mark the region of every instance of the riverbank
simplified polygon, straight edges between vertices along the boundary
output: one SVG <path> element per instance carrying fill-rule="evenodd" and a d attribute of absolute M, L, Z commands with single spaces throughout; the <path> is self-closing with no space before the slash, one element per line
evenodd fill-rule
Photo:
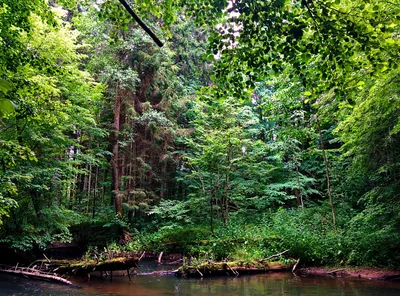
<path fill-rule="evenodd" d="M 265 261 L 265 262 L 256 261 L 250 262 L 244 262 L 238 261 L 236 262 L 204 262 L 200 264 L 190 265 L 184 265 L 180 267 L 177 271 L 177 276 L 188 277 L 212 277 L 225 275 L 238 277 L 241 273 L 250 274 L 257 274 L 271 272 L 289 271 L 294 265 L 290 263 L 284 263 L 279 261 L 269 262 Z"/>
<path fill-rule="evenodd" d="M 364 267 L 359 267 L 349 266 L 343 267 L 339 266 L 333 267 L 322 266 L 316 267 L 295 267 L 295 275 L 303 275 L 345 278 L 359 279 L 376 280 L 391 280 L 400 281 L 400 270 L 386 268 Z M 279 262 L 269 262 L 270 266 L 268 270 L 261 262 L 254 261 L 246 264 L 238 262 L 231 263 L 223 262 L 204 263 L 193 266 L 189 264 L 180 267 L 180 273 L 188 273 L 195 276 L 199 276 L 201 274 L 196 270 L 205 271 L 208 276 L 226 274 L 228 275 L 231 268 L 236 269 L 242 269 L 242 271 L 247 269 L 247 273 L 260 273 L 278 271 L 287 271 L 292 270 L 296 260 L 289 260 L 292 264 L 283 264 Z M 175 253 L 176 254 L 165 254 L 162 263 L 166 265 L 184 261 L 183 256 Z M 157 254 L 148 254 L 147 259 L 152 259 L 157 260 Z M 209 270 L 217 270 L 222 272 L 209 273 Z M 232 275 L 237 276 L 233 270 Z"/>
<path fill-rule="evenodd" d="M 301 275 L 323 276 L 327 277 L 350 278 L 354 278 L 372 280 L 393 280 L 400 281 L 400 270 L 382 269 L 379 268 L 363 267 L 305 267 L 303 268 L 299 268 L 296 274 Z"/>
<path fill-rule="evenodd" d="M 296 275 L 303 276 L 312 276 L 338 278 L 377 280 L 400 281 L 400 270 L 386 268 L 337 266 L 335 267 L 307 267 L 307 263 L 297 266 L 295 259 L 285 258 L 281 256 L 289 250 L 283 252 L 263 259 L 247 261 L 240 260 L 227 262 L 228 261 L 199 260 L 192 257 L 189 259 L 180 253 L 149 252 L 135 253 L 136 252 L 118 253 L 112 255 L 119 256 L 124 259 L 134 258 L 135 264 L 139 264 L 134 273 L 141 275 L 163 275 L 176 274 L 185 277 L 212 277 L 224 275 L 237 277 L 240 274 L 259 274 L 277 271 L 294 271 Z M 161 270 L 141 272 L 139 260 L 143 258 L 148 262 L 152 262 L 159 267 L 163 266 L 174 265 L 173 271 L 169 268 Z M 101 262 L 90 260 L 94 265 L 89 267 L 88 260 L 74 260 L 83 264 L 85 268 L 77 268 L 81 271 L 87 270 L 90 267 L 90 273 L 95 270 L 100 271 Z M 125 266 L 122 268 L 106 268 L 106 270 L 113 270 L 115 275 L 127 275 Z M 64 260 L 54 260 L 52 257 L 50 265 L 61 262 L 72 262 Z M 65 273 L 61 267 L 57 265 L 57 272 Z M 104 261 L 109 265 L 118 258 Z M 76 269 L 74 265 L 69 264 L 67 269 Z M 278 257 L 274 261 L 270 262 L 271 257 Z M 77 272 L 72 273 L 77 274 Z"/>

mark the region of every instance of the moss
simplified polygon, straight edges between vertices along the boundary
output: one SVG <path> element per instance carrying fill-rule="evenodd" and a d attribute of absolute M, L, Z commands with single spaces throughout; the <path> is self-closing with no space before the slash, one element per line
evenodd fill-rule
<path fill-rule="evenodd" d="M 126 270 L 132 267 L 137 267 L 139 262 L 138 257 L 132 257 L 128 258 L 124 257 L 118 257 L 107 260 L 101 261 L 92 260 L 78 261 L 52 261 L 49 265 L 50 268 L 57 268 L 57 272 L 62 273 L 85 274 L 89 273 L 93 271 L 105 271 Z"/>
<path fill-rule="evenodd" d="M 199 264 L 193 265 L 187 265 L 181 266 L 178 270 L 178 275 L 185 276 L 203 276 L 226 275 L 238 275 L 238 273 L 260 273 L 274 271 L 283 271 L 291 269 L 294 264 L 289 264 L 277 261 L 271 262 L 254 261 L 250 262 L 238 261 L 234 261 L 230 262 L 204 262 Z"/>

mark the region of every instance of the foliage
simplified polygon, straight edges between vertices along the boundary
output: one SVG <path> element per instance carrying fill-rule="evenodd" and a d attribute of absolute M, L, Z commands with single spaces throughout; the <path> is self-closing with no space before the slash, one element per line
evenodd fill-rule
<path fill-rule="evenodd" d="M 233 93 L 237 96 L 247 96 L 243 89 L 253 88 L 255 82 L 259 82 L 274 73 L 278 74 L 289 66 L 293 76 L 299 75 L 307 89 L 306 94 L 319 93 L 334 87 L 344 91 L 346 81 L 357 70 L 363 69 L 369 73 L 379 75 L 392 67 L 397 69 L 398 41 L 397 37 L 399 8 L 396 2 L 366 1 L 284 1 L 280 0 L 264 1 L 237 1 L 228 5 L 228 1 L 209 0 L 200 5 L 195 1 L 189 1 L 189 5 L 192 9 L 198 23 L 211 27 L 210 46 L 207 54 L 212 60 L 212 55 L 218 55 L 216 80 L 224 89 L 215 90 L 221 95 L 225 92 Z"/>
<path fill-rule="evenodd" d="M 94 253 L 105 256 L 126 252 L 152 251 L 179 252 L 202 259 L 260 260 L 288 249 L 281 260 L 301 259 L 306 264 L 395 266 L 400 259 L 399 232 L 400 221 L 399 130 L 399 25 L 400 5 L 397 1 L 360 0 L 298 1 L 275 0 L 127 1 L 166 45 L 158 48 L 116 0 L 98 1 L 80 1 L 4 0 L 0 8 L 0 239 L 14 249 L 45 249 L 51 242 L 75 240 L 91 248 L 86 255 L 87 259 Z"/>
<path fill-rule="evenodd" d="M 81 221 L 80 215 L 67 206 L 70 193 L 69 184 L 78 169 L 77 165 L 81 161 L 77 158 L 72 160 L 74 147 L 79 146 L 82 138 L 73 136 L 79 134 L 84 137 L 85 133 L 96 130 L 92 107 L 102 91 L 101 85 L 95 85 L 89 73 L 80 70 L 80 62 L 83 57 L 79 52 L 80 47 L 77 43 L 77 35 L 68 23 L 61 19 L 65 11 L 48 7 L 48 13 L 52 15 L 50 23 L 40 15 L 31 13 L 24 20 L 24 25 L 14 37 L 29 58 L 32 53 L 35 62 L 29 59 L 18 64 L 14 70 L 10 68 L 7 77 L 14 89 L 7 92 L 7 97 L 16 104 L 17 108 L 5 116 L 1 123 L 2 135 L 0 155 L 2 159 L 1 190 L 6 198 L 8 208 L 17 202 L 19 207 L 13 209 L 9 219 L 2 230 L 3 241 L 9 242 L 12 247 L 26 250 L 36 246 L 44 249 L 48 243 L 56 241 L 69 241 L 71 237 L 68 227 Z"/>

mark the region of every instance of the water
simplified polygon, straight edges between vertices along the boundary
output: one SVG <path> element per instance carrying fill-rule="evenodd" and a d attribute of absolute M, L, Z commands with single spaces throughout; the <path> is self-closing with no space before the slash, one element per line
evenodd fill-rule
<path fill-rule="evenodd" d="M 31 280 L 21 277 L 0 274 L 0 295 L 69 295 L 73 296 L 84 295 L 133 295 L 138 296 L 173 295 L 179 296 L 188 295 L 215 295 L 219 296 L 238 295 L 248 296 L 265 295 L 283 295 L 304 296 L 308 295 L 339 296 L 357 295 L 364 296 L 400 296 L 400 282 L 394 282 L 340 279 L 320 277 L 297 277 L 289 273 L 269 273 L 257 275 L 233 277 L 225 277 L 198 279 L 182 279 L 172 276 L 162 276 L 142 275 L 134 276 L 131 283 L 126 276 L 114 276 L 113 281 L 107 279 L 93 278 L 89 281 L 78 277 L 71 280 L 80 287 L 72 287 L 48 282 Z M 151 268 L 147 267 L 140 271 L 146 272 Z"/>

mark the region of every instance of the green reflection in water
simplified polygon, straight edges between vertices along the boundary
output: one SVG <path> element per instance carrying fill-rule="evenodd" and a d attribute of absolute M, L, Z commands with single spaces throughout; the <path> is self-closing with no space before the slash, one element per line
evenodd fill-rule
<path fill-rule="evenodd" d="M 136 276 L 131 283 L 126 277 L 114 277 L 113 281 L 93 278 L 89 282 L 83 279 L 72 279 L 81 288 L 76 288 L 38 281 L 34 281 L 12 276 L 0 275 L 0 295 L 7 295 L 124 295 L 146 296 L 165 295 L 215 295 L 219 296 L 236 295 L 250 296 L 259 295 L 284 295 L 303 296 L 307 295 L 338 296 L 356 295 L 365 296 L 379 296 L 384 295 L 391 296 L 400 295 L 400 282 L 394 282 L 351 280 L 316 277 L 296 277 L 289 273 L 270 273 L 260 275 L 232 277 L 226 277 L 199 279 L 181 279 L 171 276 Z"/>

